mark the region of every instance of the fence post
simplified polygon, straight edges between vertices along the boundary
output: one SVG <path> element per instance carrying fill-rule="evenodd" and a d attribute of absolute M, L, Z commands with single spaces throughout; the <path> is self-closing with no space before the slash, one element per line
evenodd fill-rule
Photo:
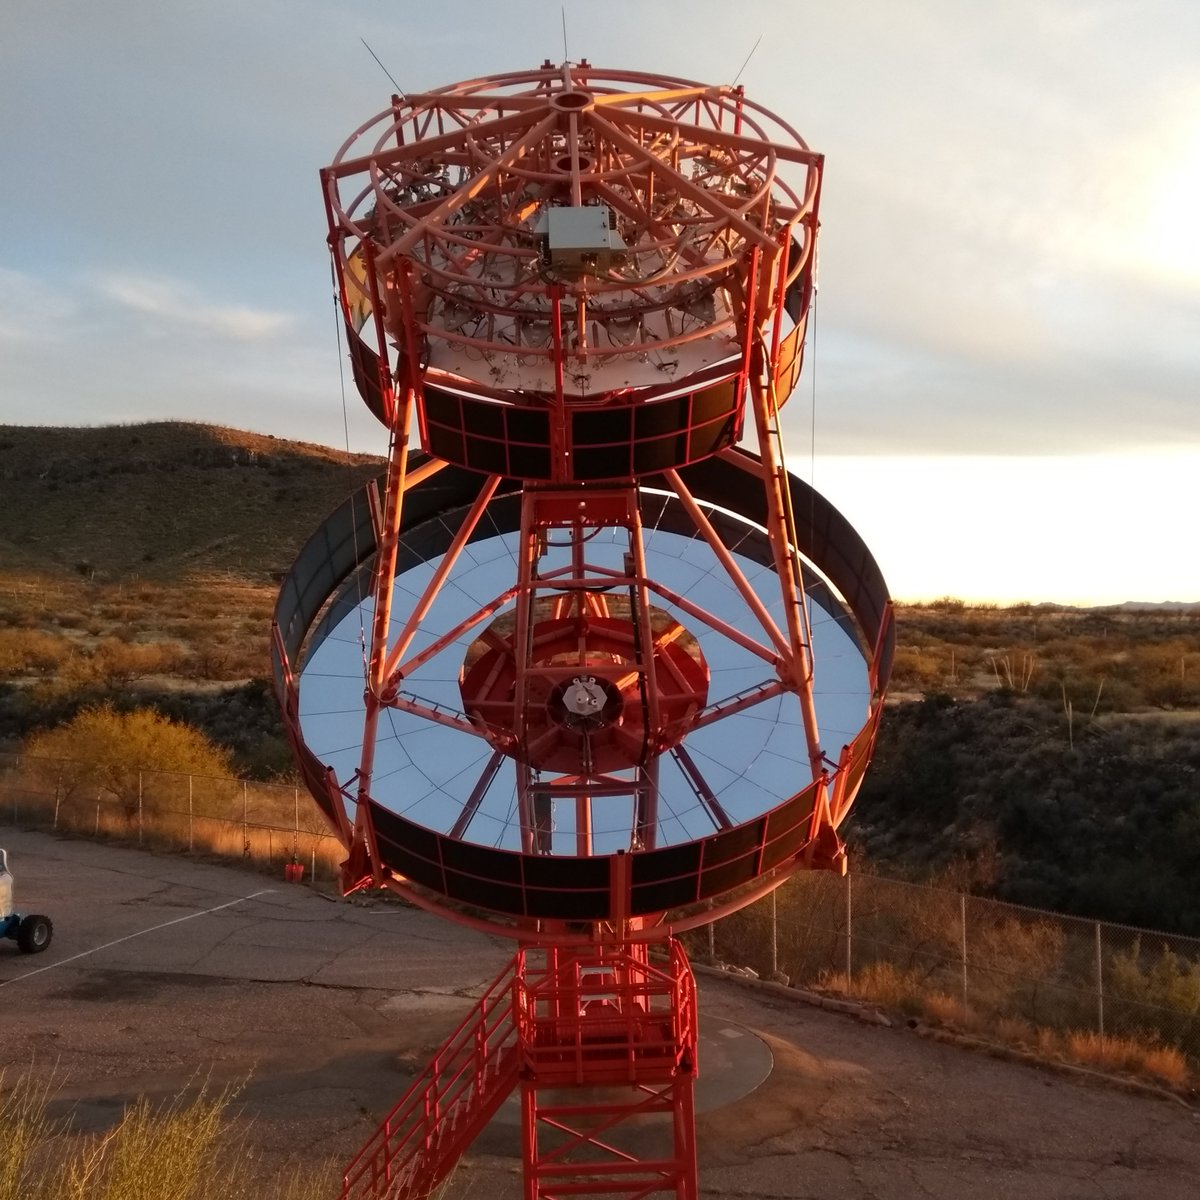
<path fill-rule="evenodd" d="M 138 839 L 139 847 L 143 842 L 143 772 L 139 770 L 138 777 Z"/>
<path fill-rule="evenodd" d="M 962 978 L 962 1009 L 965 1018 L 968 1005 L 968 948 L 967 925 L 967 896 L 963 892 L 960 896 L 961 930 L 961 956 Z"/>
<path fill-rule="evenodd" d="M 846 879 L 846 890 L 845 894 L 846 904 L 846 971 L 847 987 L 851 985 L 852 977 L 852 894 L 851 873 L 847 870 Z"/>
<path fill-rule="evenodd" d="M 188 775 L 188 850 L 189 854 L 193 853 L 194 848 L 193 825 L 193 815 L 194 811 L 193 792 L 194 776 L 191 774 Z"/>
<path fill-rule="evenodd" d="M 778 934 L 777 911 L 777 888 L 770 893 L 771 903 L 771 978 L 779 974 L 778 961 Z"/>
<path fill-rule="evenodd" d="M 1097 998 L 1098 1032 L 1102 1040 L 1105 1036 L 1103 979 L 1101 924 L 1098 920 L 1095 924 L 1095 955 Z"/>
<path fill-rule="evenodd" d="M 250 858 L 251 850 L 248 834 L 248 789 L 247 782 L 243 779 L 243 858 Z"/>

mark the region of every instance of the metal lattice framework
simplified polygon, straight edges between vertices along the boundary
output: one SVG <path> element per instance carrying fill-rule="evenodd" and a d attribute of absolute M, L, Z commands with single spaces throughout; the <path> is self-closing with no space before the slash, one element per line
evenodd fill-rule
<path fill-rule="evenodd" d="M 387 886 L 443 913 L 547 947 L 545 995 L 575 996 L 585 978 L 604 982 L 586 1007 L 556 999 L 535 1038 L 515 999 L 512 1036 L 525 1065 L 527 1195 L 552 1197 L 556 1170 L 537 1153 L 538 1089 L 563 1086 L 562 1062 L 582 1063 L 576 1083 L 609 1082 L 603 1058 L 568 1047 L 659 1038 L 646 1023 L 647 946 L 761 896 L 797 869 L 845 864 L 837 832 L 869 760 L 893 649 L 890 605 L 880 572 L 859 537 L 828 503 L 785 469 L 779 414 L 799 375 L 813 283 L 822 161 L 791 128 L 732 88 L 595 68 L 583 61 L 402 96 L 354 134 L 322 174 L 341 309 L 357 388 L 392 436 L 387 474 L 336 511 L 300 555 L 280 594 L 275 637 L 276 686 L 304 779 L 347 848 L 343 887 Z M 675 1111 L 675 1149 L 632 1195 L 695 1195 L 690 1082 L 695 1070 L 694 1021 L 689 1041 L 632 1073 Z M 428 1132 L 407 1173 L 416 1195 L 439 1170 Z M 371 1187 L 393 1186 L 389 1137 L 369 1157 Z M 686 962 L 674 951 L 671 995 L 688 995 Z M 479 1057 L 479 1083 L 499 1073 L 499 1058 Z M 756 452 L 738 448 L 750 417 Z"/>

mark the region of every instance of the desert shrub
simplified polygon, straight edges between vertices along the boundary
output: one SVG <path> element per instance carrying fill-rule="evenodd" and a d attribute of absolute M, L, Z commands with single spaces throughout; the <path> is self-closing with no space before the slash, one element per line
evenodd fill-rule
<path fill-rule="evenodd" d="M 231 643 L 210 636 L 195 644 L 188 666 L 190 676 L 195 679 L 222 681 L 237 677 L 236 665 L 239 657 L 237 647 Z"/>
<path fill-rule="evenodd" d="M 121 804 L 131 818 L 139 812 L 187 811 L 189 799 L 198 800 L 188 776 L 219 777 L 229 774 L 229 753 L 213 744 L 198 731 L 143 708 L 122 713 L 107 704 L 86 708 L 65 724 L 27 739 L 24 753 L 40 763 L 39 770 L 53 783 L 65 804 L 79 798 L 111 797 Z M 225 816 L 235 788 L 231 780 L 211 781 L 201 792 L 201 805 L 195 811 Z M 144 772 L 153 772 L 153 784 L 148 787 Z"/>
<path fill-rule="evenodd" d="M 96 679 L 110 689 L 122 688 L 139 679 L 154 675 L 168 675 L 178 670 L 185 658 L 185 650 L 176 642 L 131 643 L 117 638 L 107 638 L 97 646 L 90 657 L 90 668 Z"/>
<path fill-rule="evenodd" d="M 1195 707 L 1200 701 L 1200 649 L 1195 638 L 1188 639 L 1176 638 L 1155 645 L 1139 646 L 1132 651 L 1131 656 L 1148 703 L 1162 707 Z"/>
<path fill-rule="evenodd" d="M 1054 921 L 1009 916 L 980 920 L 980 905 L 972 906 L 972 915 L 976 918 L 969 932 L 971 1004 L 994 1012 L 1003 1011 L 1031 1021 L 1055 1023 L 1067 1014 L 1062 1012 L 1062 988 L 1058 982 L 1066 945 L 1066 936 L 1062 925 Z"/>
<path fill-rule="evenodd" d="M 832 965 L 845 962 L 845 880 L 827 872 L 800 872 L 774 893 L 689 936 L 687 945 L 699 958 L 708 959 L 710 944 L 716 960 L 750 967 L 766 978 L 776 969 L 796 983 L 813 982 Z"/>
<path fill-rule="evenodd" d="M 60 636 L 33 629 L 0 628 L 0 677 L 13 677 L 33 672 L 44 674 L 58 669 L 70 654 L 70 643 Z"/>
<path fill-rule="evenodd" d="M 1048 701 L 999 690 L 972 701 L 933 696 L 887 709 L 875 756 L 847 825 L 846 838 L 881 868 L 924 880 L 983 840 L 994 842 L 999 865 L 995 881 L 980 890 L 1019 904 L 1145 927 L 1192 932 L 1200 928 L 1200 880 L 1194 868 L 1200 845 L 1200 805 L 1195 782 L 1200 770 L 1200 722 L 1191 719 L 1091 717 L 1078 703 L 1071 738 L 1060 695 Z"/>
<path fill-rule="evenodd" d="M 923 690 L 941 681 L 946 669 L 941 660 L 941 656 L 935 651 L 907 646 L 897 648 L 894 658 L 892 672 L 892 687 Z"/>
<path fill-rule="evenodd" d="M 886 881 L 867 874 L 856 874 L 853 879 L 853 949 L 855 974 L 880 962 L 898 967 L 905 977 L 923 980 L 927 986 L 958 962 L 961 942 L 960 906 L 958 897 L 950 892 Z"/>

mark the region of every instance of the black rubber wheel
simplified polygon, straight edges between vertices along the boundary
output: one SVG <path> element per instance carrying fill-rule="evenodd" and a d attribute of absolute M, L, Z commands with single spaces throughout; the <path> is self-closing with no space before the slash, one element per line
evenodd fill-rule
<path fill-rule="evenodd" d="M 33 914 L 23 917 L 18 930 L 17 939 L 20 950 L 25 953 L 37 953 L 43 951 L 49 946 L 53 932 L 53 925 L 48 917 L 38 914 Z"/>

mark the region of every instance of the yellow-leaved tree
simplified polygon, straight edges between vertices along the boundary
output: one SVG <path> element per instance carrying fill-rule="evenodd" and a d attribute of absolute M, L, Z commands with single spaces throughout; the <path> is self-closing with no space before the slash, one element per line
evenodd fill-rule
<path fill-rule="evenodd" d="M 70 722 L 29 737 L 24 748 L 29 766 L 46 782 L 52 784 L 61 803 L 67 807 L 118 802 L 131 820 L 140 815 L 195 812 L 202 815 L 227 816 L 236 788 L 230 780 L 230 755 L 193 727 L 173 722 L 148 708 L 121 712 L 106 704 L 82 709 Z"/>

